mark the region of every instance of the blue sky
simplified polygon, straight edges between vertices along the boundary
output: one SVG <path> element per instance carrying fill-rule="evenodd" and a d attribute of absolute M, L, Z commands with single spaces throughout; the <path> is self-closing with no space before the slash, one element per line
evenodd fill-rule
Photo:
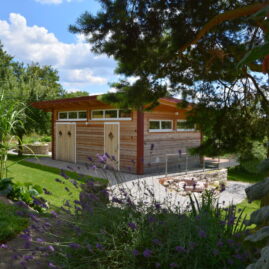
<path fill-rule="evenodd" d="M 6 0 L 1 3 L 0 16 L 0 39 L 3 44 L 6 51 L 15 57 L 15 59 L 27 63 L 38 62 L 42 65 L 49 64 L 59 71 L 61 82 L 64 88 L 70 91 L 85 90 L 92 94 L 106 92 L 110 89 L 108 83 L 117 81 L 117 77 L 114 73 L 114 69 L 116 65 L 115 61 L 109 58 L 105 55 L 94 55 L 90 50 L 90 44 L 85 43 L 84 38 L 68 32 L 68 26 L 74 23 L 79 16 L 86 10 L 95 13 L 100 9 L 99 3 L 94 0 Z"/>

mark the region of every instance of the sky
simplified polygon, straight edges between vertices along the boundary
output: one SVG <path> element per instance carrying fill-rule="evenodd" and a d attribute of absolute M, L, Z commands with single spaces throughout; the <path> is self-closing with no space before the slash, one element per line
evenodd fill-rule
<path fill-rule="evenodd" d="M 99 3 L 95 0 L 0 0 L 1 5 L 0 14 L 0 40 L 3 45 L 5 50 L 17 60 L 26 63 L 38 63 L 41 65 L 50 65 L 58 71 L 63 88 L 71 92 L 79 90 L 87 91 L 90 95 L 103 93 L 110 90 L 109 84 L 118 80 L 118 78 L 114 73 L 116 62 L 105 55 L 96 55 L 91 52 L 91 45 L 85 42 L 83 36 L 73 34 L 68 31 L 68 26 L 75 23 L 77 19 L 83 12 L 88 11 L 94 14 L 100 9 Z"/>

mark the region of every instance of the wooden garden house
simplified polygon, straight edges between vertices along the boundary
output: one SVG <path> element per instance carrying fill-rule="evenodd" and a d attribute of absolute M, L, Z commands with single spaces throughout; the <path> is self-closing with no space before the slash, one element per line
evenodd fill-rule
<path fill-rule="evenodd" d="M 31 104 L 36 108 L 52 113 L 52 159 L 61 160 L 76 163 L 82 163 L 89 162 L 89 159 L 96 159 L 106 153 L 114 160 L 107 160 L 118 170 L 140 174 L 152 172 L 165 168 L 165 158 L 166 154 L 180 154 L 186 152 L 188 148 L 200 146 L 201 138 L 200 132 L 193 127 L 186 124 L 186 112 L 192 108 L 182 109 L 178 109 L 177 104 L 180 100 L 173 98 L 160 98 L 159 105 L 149 112 L 138 112 L 134 110 L 124 110 L 115 108 L 98 100 L 97 96 L 80 97 L 37 102 Z M 193 157 L 189 159 L 189 165 L 198 165 L 199 161 L 199 157 Z"/>

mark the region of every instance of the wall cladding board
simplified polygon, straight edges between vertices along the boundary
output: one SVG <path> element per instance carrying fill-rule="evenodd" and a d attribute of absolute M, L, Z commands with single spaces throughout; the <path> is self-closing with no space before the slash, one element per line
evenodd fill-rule
<path fill-rule="evenodd" d="M 150 172 L 159 171 L 164 171 L 165 167 L 165 158 L 166 154 L 178 154 L 179 150 L 183 153 L 188 152 L 188 149 L 199 146 L 201 142 L 200 132 L 196 131 L 183 132 L 179 132 L 175 130 L 176 126 L 176 121 L 180 119 L 184 119 L 185 115 L 183 111 L 178 113 L 178 115 L 175 114 L 175 112 L 162 112 L 155 111 L 151 112 L 145 113 L 144 150 L 144 168 L 146 173 Z M 173 131 L 169 132 L 149 132 L 149 119 L 164 120 L 173 120 Z M 176 156 L 174 157 L 169 157 L 168 165 L 168 169 L 177 168 L 186 169 L 186 165 L 185 156 L 180 159 Z M 194 167 L 198 167 L 200 164 L 200 158 L 197 156 L 190 156 L 188 162 L 188 166 L 190 169 Z"/>

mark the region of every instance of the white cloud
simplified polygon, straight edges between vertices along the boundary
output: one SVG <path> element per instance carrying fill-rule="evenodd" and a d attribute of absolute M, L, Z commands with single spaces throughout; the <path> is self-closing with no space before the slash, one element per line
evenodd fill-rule
<path fill-rule="evenodd" d="M 114 72 L 115 64 L 114 60 L 104 55 L 96 55 L 90 52 L 91 47 L 82 36 L 77 36 L 76 42 L 70 44 L 59 41 L 53 33 L 49 33 L 46 28 L 38 26 L 28 26 L 26 18 L 19 14 L 11 13 L 9 17 L 9 21 L 0 20 L 0 39 L 3 44 L 6 51 L 18 60 L 28 63 L 37 62 L 43 65 L 50 65 L 57 69 L 59 72 L 63 85 L 72 89 L 79 86 L 81 90 L 100 85 L 104 88 L 108 88 L 106 84 L 115 78 Z"/>
<path fill-rule="evenodd" d="M 82 0 L 34 0 L 37 2 L 43 4 L 60 4 L 66 1 L 67 2 L 80 1 L 84 1 Z"/>

